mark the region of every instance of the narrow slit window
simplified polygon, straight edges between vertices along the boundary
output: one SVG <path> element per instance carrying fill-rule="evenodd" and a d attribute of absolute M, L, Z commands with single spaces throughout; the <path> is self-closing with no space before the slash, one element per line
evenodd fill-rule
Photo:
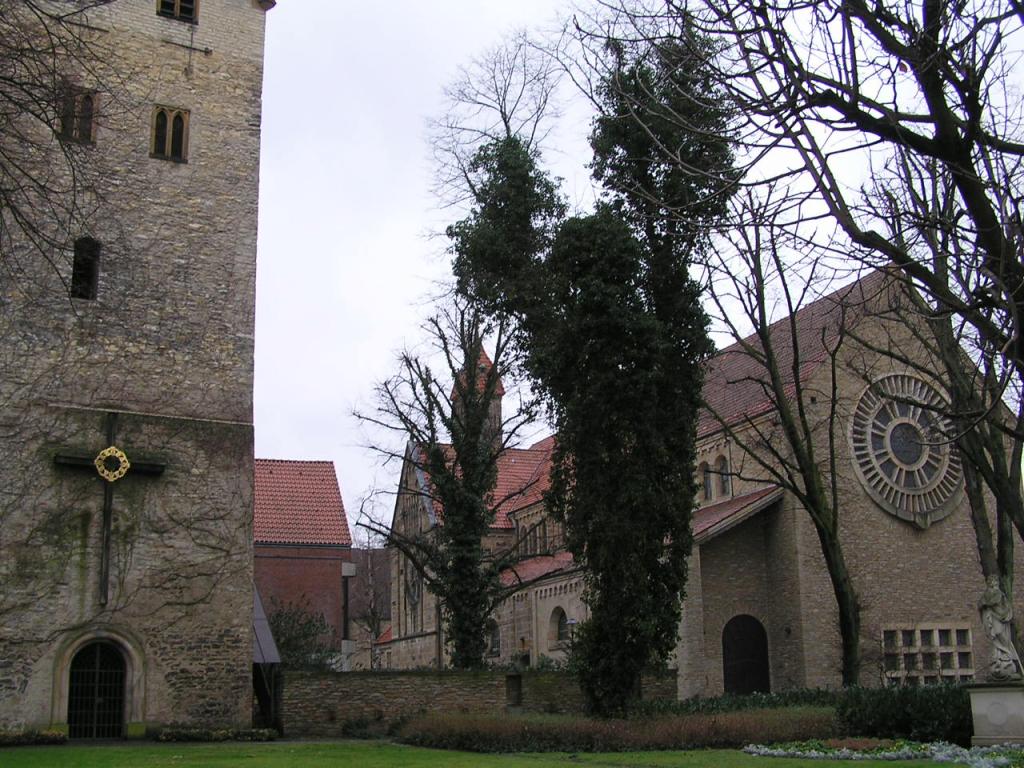
<path fill-rule="evenodd" d="M 177 162 L 187 162 L 188 144 L 189 112 L 185 110 L 166 107 L 157 107 L 153 112 L 151 156 L 155 158 L 170 160 Z"/>
<path fill-rule="evenodd" d="M 729 497 L 731 493 L 731 478 L 728 460 L 725 456 L 720 456 L 716 463 L 716 468 L 719 478 L 719 492 L 723 498 Z"/>
<path fill-rule="evenodd" d="M 70 297 L 79 299 L 92 300 L 97 299 L 101 244 L 90 237 L 83 237 L 75 241 L 71 283 L 70 288 Z"/>

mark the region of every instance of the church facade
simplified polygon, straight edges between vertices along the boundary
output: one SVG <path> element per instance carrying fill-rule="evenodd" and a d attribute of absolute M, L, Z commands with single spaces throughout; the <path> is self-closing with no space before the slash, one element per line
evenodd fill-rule
<path fill-rule="evenodd" d="M 58 105 L 52 120 L 25 124 L 46 151 L 41 165 L 58 178 L 66 167 L 52 159 L 73 152 L 97 180 L 73 202 L 79 215 L 51 223 L 54 242 L 66 244 L 48 259 L 17 235 L 0 280 L 0 354 L 5 374 L 0 382 L 0 709 L 0 729 L 52 728 L 81 739 L 135 736 L 162 724 L 249 727 L 252 713 L 253 615 L 253 442 L 252 409 L 255 268 L 264 17 L 274 0 L 115 0 L 68 16 L 80 38 L 76 57 L 58 61 Z M 71 180 L 59 177 L 53 187 L 75 194 Z"/>
<path fill-rule="evenodd" d="M 800 350 L 799 376 L 821 461 L 827 461 L 828 419 L 834 414 L 840 538 L 861 609 L 861 684 L 923 684 L 983 680 L 991 651 L 977 611 L 984 586 L 958 458 L 945 442 L 930 439 L 929 415 L 907 403 L 942 396 L 940 383 L 868 349 L 890 345 L 913 350 L 912 338 L 891 322 L 862 308 L 883 303 L 887 285 L 878 273 L 813 303 L 771 328 L 792 388 L 793 348 Z M 710 364 L 705 384 L 706 411 L 698 422 L 698 498 L 693 520 L 694 543 L 675 657 L 680 697 L 841 685 L 840 639 L 835 599 L 814 526 L 796 496 L 775 484 L 755 455 L 766 457 L 765 441 L 784 445 L 775 411 L 760 382 L 761 371 L 738 343 L 719 352 Z M 543 502 L 553 437 L 526 450 L 509 452 L 501 461 L 518 465 L 513 479 L 503 465 L 504 482 L 519 483 L 523 490 L 497 517 L 492 535 L 519 549 L 521 559 L 503 575 L 507 585 L 524 585 L 500 606 L 488 631 L 492 662 L 535 666 L 563 660 L 571 648 L 575 624 L 587 618 L 583 573 L 562 546 L 559 525 L 548 517 Z M 396 669 L 444 664 L 444 640 L 437 633 L 439 610 L 430 595 L 409 597 L 417 578 L 397 552 L 393 564 L 392 633 L 383 649 Z M 395 526 L 431 525 L 418 501 L 416 479 L 406 477 L 396 506 Z M 833 367 L 826 348 L 835 339 L 835 324 L 854 306 L 860 307 L 855 331 L 862 344 L 846 343 Z"/>

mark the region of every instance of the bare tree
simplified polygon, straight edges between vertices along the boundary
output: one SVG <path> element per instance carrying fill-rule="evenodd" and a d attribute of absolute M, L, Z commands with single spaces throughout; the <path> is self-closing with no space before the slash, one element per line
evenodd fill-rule
<path fill-rule="evenodd" d="M 860 344 L 928 377 L 938 369 L 945 396 L 939 412 L 952 427 L 942 438 L 955 445 L 961 456 L 968 502 L 975 530 L 981 569 L 987 583 L 1012 605 L 1013 589 L 1013 528 L 1024 538 L 1024 500 L 1021 488 L 1021 465 L 1024 429 L 1024 408 L 1019 381 L 1003 354 L 979 338 L 977 329 L 941 298 L 909 289 L 900 292 L 883 313 L 889 327 L 911 332 L 916 355 L 912 355 L 886 337 L 881 343 L 859 338 Z M 900 247 L 916 254 L 938 280 L 949 282 L 961 265 L 960 241 L 956 231 L 958 193 L 952 176 L 934 161 L 924 163 L 902 150 L 896 154 L 902 184 L 875 188 L 873 196 L 867 198 Z M 916 403 L 934 411 L 935 404 Z"/>
<path fill-rule="evenodd" d="M 946 3 L 935 0 L 879 5 L 857 0 L 828 0 L 814 4 L 793 0 L 771 4 L 743 0 L 685 5 L 675 0 L 624 0 L 604 4 L 603 26 L 588 31 L 596 39 L 641 39 L 656 45 L 676 44 L 675 29 L 682 19 L 720 42 L 717 80 L 735 106 L 733 130 L 746 168 L 743 183 L 763 193 L 785 189 L 788 205 L 779 207 L 776 223 L 841 265 L 852 255 L 870 266 L 896 265 L 921 293 L 935 298 L 973 328 L 978 342 L 1003 358 L 1019 380 L 1024 372 L 1021 330 L 1024 295 L 1024 252 L 1021 101 L 1013 86 L 1019 74 L 1017 55 L 1024 17 L 1013 0 Z M 929 166 L 949 178 L 952 195 L 943 200 L 929 199 L 931 211 L 947 205 L 949 269 L 940 275 L 931 270 L 928 256 L 892 229 L 903 217 L 880 217 L 871 181 L 899 189 L 905 182 L 905 164 Z"/>
<path fill-rule="evenodd" d="M 436 190 L 440 199 L 447 204 L 456 205 L 472 200 L 474 193 L 474 174 L 471 168 L 473 158 L 479 148 L 491 142 L 516 136 L 532 151 L 539 151 L 550 134 L 560 113 L 557 96 L 560 80 L 560 69 L 556 60 L 538 47 L 525 31 L 519 31 L 461 68 L 457 77 L 444 91 L 447 102 L 442 115 L 431 123 L 432 145 L 437 170 Z"/>
<path fill-rule="evenodd" d="M 842 649 L 842 684 L 858 684 L 861 670 L 861 607 L 853 577 L 845 559 L 840 532 L 839 474 L 837 470 L 837 445 L 843 440 L 844 424 L 837 396 L 837 372 L 848 336 L 848 313 L 857 313 L 869 299 L 861 286 L 811 306 L 821 264 L 810 259 L 805 276 L 794 278 L 787 269 L 793 243 L 771 225 L 771 207 L 756 202 L 747 194 L 747 218 L 757 223 L 735 229 L 729 237 L 732 248 L 720 250 L 717 263 L 712 262 L 708 292 L 718 323 L 726 328 L 734 344 L 713 360 L 706 385 L 705 405 L 718 427 L 741 451 L 743 462 L 732 470 L 739 478 L 773 484 L 797 498 L 814 526 L 836 601 Z M 751 401 L 768 403 L 764 410 L 736 415 L 719 393 L 752 388 Z M 741 371 L 741 377 L 725 380 L 718 368 Z M 742 356 L 742 364 L 728 366 L 727 356 Z M 781 308 L 782 319 L 773 318 L 773 306 Z"/>
<path fill-rule="evenodd" d="M 97 125 L 106 124 L 115 112 L 122 110 L 126 91 L 124 69 L 114 65 L 122 59 L 108 43 L 101 28 L 91 24 L 91 13 L 112 0 L 89 0 L 72 4 L 40 0 L 0 0 L 0 255 L 0 267 L 8 280 L 31 279 L 34 269 L 22 260 L 42 260 L 61 273 L 71 248 L 69 234 L 80 230 L 99 208 L 100 159 L 92 149 Z"/>

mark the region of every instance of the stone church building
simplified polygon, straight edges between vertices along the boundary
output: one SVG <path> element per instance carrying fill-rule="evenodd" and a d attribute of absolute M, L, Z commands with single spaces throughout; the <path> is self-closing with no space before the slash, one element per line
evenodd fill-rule
<path fill-rule="evenodd" d="M 828 459 L 826 423 L 835 389 L 840 538 L 861 606 L 862 685 L 974 680 L 987 665 L 990 647 L 976 608 L 984 587 L 958 459 L 945 442 L 929 440 L 928 413 L 905 402 L 941 398 L 941 384 L 847 339 L 834 370 L 825 348 L 834 341 L 840 319 L 853 324 L 858 338 L 914 349 L 902 323 L 892 324 L 877 312 L 893 288 L 877 273 L 806 306 L 770 329 L 791 392 L 798 374 L 811 422 L 821 425 L 817 456 Z M 698 422 L 698 505 L 692 521 L 694 542 L 675 658 L 680 697 L 840 685 L 841 664 L 836 602 L 812 521 L 795 496 L 773 483 L 751 454 L 766 439 L 782 444 L 773 406 L 761 385 L 761 368 L 737 344 L 720 351 L 708 365 L 704 398 L 718 418 L 705 411 Z M 497 511 L 487 547 L 518 547 L 519 561 L 502 575 L 507 585 L 524 585 L 499 607 L 487 632 L 492 662 L 535 666 L 564 659 L 573 641 L 574 625 L 587 617 L 582 573 L 562 546 L 561 526 L 549 518 L 543 503 L 554 437 L 525 448 L 501 456 L 496 498 L 512 498 Z M 393 669 L 443 665 L 448 650 L 439 631 L 439 607 L 407 560 L 395 551 L 392 566 L 392 628 L 381 654 Z M 392 523 L 398 531 L 426 530 L 437 522 L 421 494 L 425 480 L 406 462 Z M 793 347 L 800 352 L 799 374 L 793 372 Z"/>
<path fill-rule="evenodd" d="M 79 189 L 72 216 L 48 223 L 52 253 L 24 240 L 6 219 L 0 292 L 0 594 L 0 729 L 45 728 L 65 730 L 73 739 L 133 736 L 161 723 L 248 727 L 252 718 L 253 608 L 253 437 L 252 414 L 254 297 L 264 21 L 275 0 L 118 0 L 83 11 L 55 2 L 77 40 L 71 58 L 58 60 L 56 108 L 47 121 L 24 115 L 24 130 L 53 189 L 74 193 L 62 156 L 77 157 L 96 183 Z"/>

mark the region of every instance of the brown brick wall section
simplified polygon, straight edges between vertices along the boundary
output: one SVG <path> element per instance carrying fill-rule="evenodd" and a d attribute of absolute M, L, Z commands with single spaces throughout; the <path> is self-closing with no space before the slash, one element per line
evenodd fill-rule
<path fill-rule="evenodd" d="M 268 615 L 274 611 L 276 606 L 308 602 L 310 611 L 322 614 L 332 629 L 332 642 L 336 647 L 342 638 L 343 608 L 342 577 L 343 563 L 351 560 L 351 550 L 347 547 L 267 545 L 256 544 L 254 550 L 254 577 Z"/>
<path fill-rule="evenodd" d="M 411 671 L 334 673 L 330 672 L 286 671 L 284 678 L 283 705 L 283 727 L 288 736 L 339 737 L 347 721 L 362 719 L 390 721 L 401 717 L 432 712 L 476 712 L 499 713 L 507 711 L 572 713 L 583 711 L 583 698 L 575 679 L 566 672 L 537 672 L 511 673 L 503 671 L 462 672 L 458 671 L 432 672 Z M 670 670 L 664 673 L 645 676 L 642 687 L 644 700 L 675 700 L 677 672 Z M 522 699 L 519 705 L 510 706 L 508 690 L 510 677 L 521 680 Z"/>

